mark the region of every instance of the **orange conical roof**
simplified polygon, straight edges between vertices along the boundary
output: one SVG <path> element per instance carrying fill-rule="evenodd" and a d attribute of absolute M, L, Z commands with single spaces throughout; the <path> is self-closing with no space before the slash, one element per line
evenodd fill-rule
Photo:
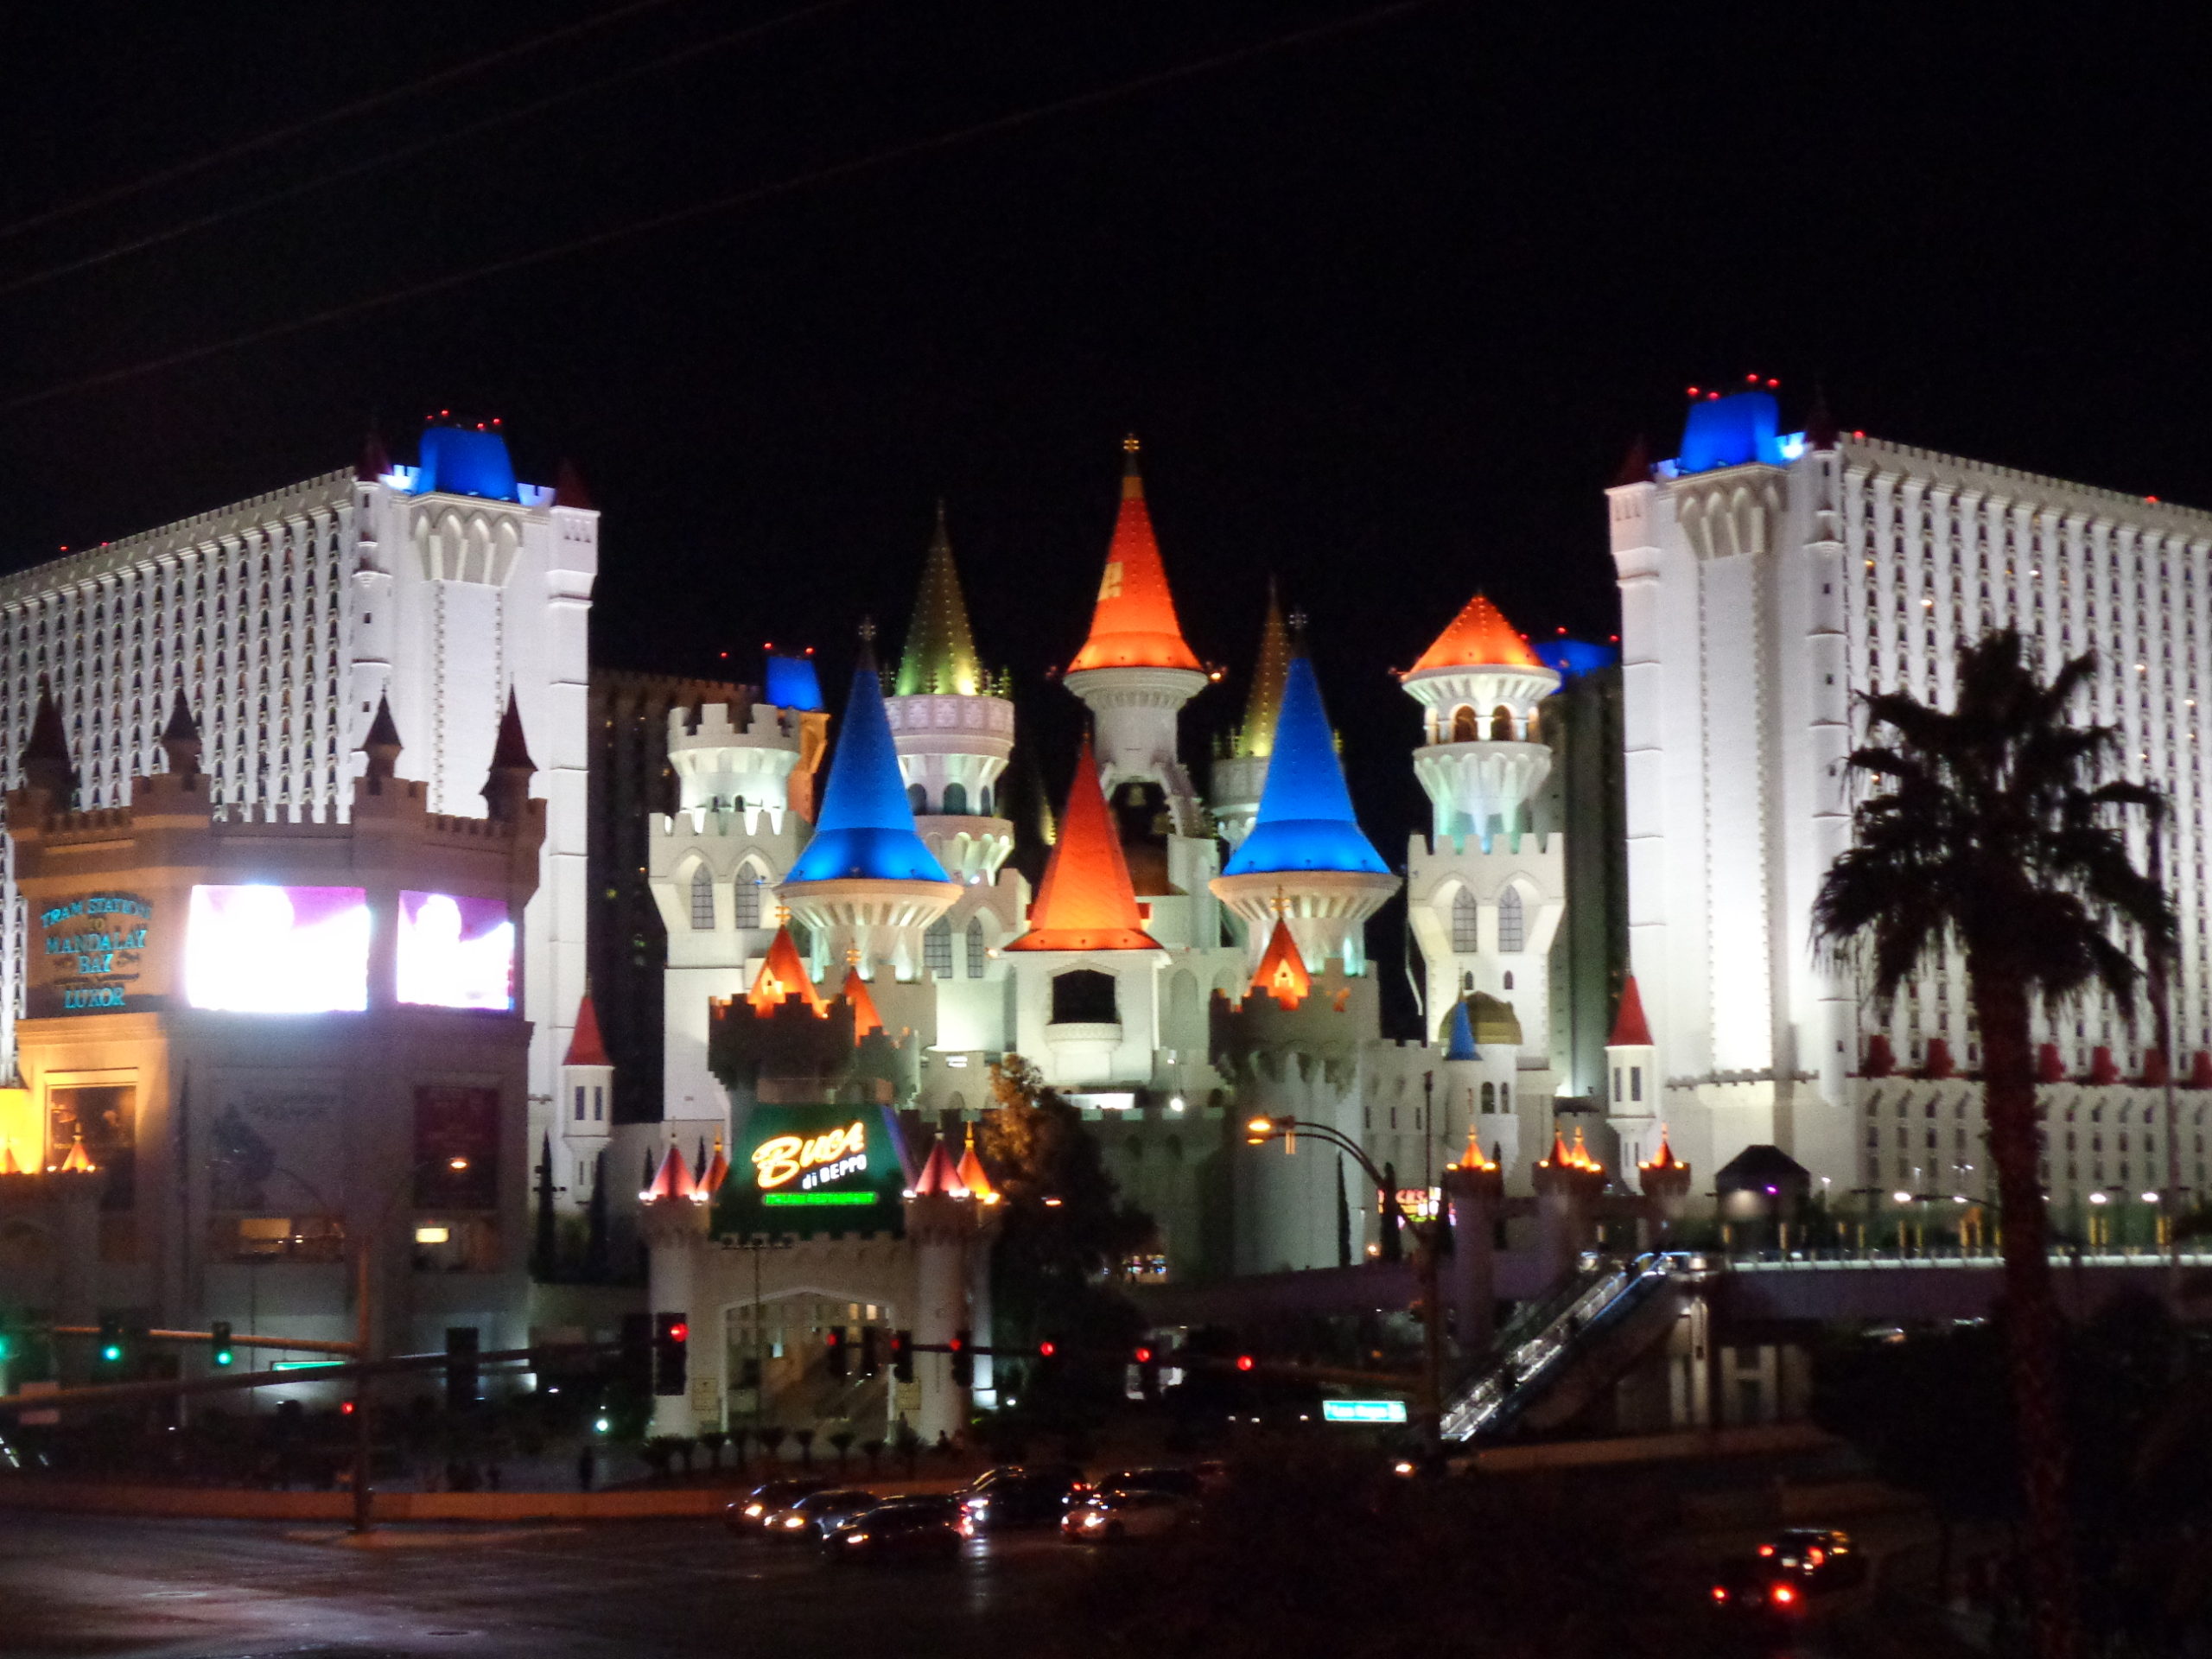
<path fill-rule="evenodd" d="M 1606 1046 L 1652 1046 L 1653 1043 L 1635 978 L 1631 975 L 1625 980 L 1614 1027 Z"/>
<path fill-rule="evenodd" d="M 721 1135 L 717 1134 L 711 1159 L 698 1178 L 697 1187 L 711 1196 L 717 1193 L 728 1177 L 730 1168 Z"/>
<path fill-rule="evenodd" d="M 1544 1166 L 1552 1167 L 1569 1166 L 1573 1164 L 1573 1159 L 1565 1141 L 1562 1133 L 1555 1127 L 1554 1145 L 1548 1156 L 1541 1161 Z"/>
<path fill-rule="evenodd" d="M 1480 1147 L 1475 1126 L 1471 1124 L 1469 1128 L 1467 1147 L 1462 1157 L 1452 1167 L 1466 1171 L 1479 1172 L 1494 1171 L 1500 1167 L 1497 1162 L 1484 1156 Z"/>
<path fill-rule="evenodd" d="M 762 968 L 746 999 L 757 1013 L 768 1014 L 794 995 L 801 997 L 817 1016 L 826 1017 L 829 1007 L 808 974 L 792 941 L 787 924 L 779 927 L 771 944 Z"/>
<path fill-rule="evenodd" d="M 1124 442 L 1128 455 L 1120 512 L 1109 550 L 1089 637 L 1067 671 L 1132 666 L 1199 670 L 1200 664 L 1183 638 L 1149 516 L 1136 460 L 1137 442 L 1133 435 Z"/>
<path fill-rule="evenodd" d="M 1250 982 L 1250 988 L 1272 996 L 1284 1008 L 1294 1007 L 1302 1001 L 1311 988 L 1311 976 L 1284 918 L 1279 915 L 1265 952 Z"/>
<path fill-rule="evenodd" d="M 1478 592 L 1408 672 L 1475 666 L 1506 666 L 1540 669 L 1544 665 L 1524 639 L 1484 594 Z"/>
<path fill-rule="evenodd" d="M 64 1171 L 77 1173 L 92 1173 L 96 1168 L 79 1136 L 74 1141 L 60 1167 Z"/>
<path fill-rule="evenodd" d="M 696 1183 L 679 1147 L 671 1142 L 651 1184 L 640 1198 L 646 1202 L 690 1198 L 696 1189 Z"/>
<path fill-rule="evenodd" d="M 1145 931 L 1123 852 L 1109 816 L 1089 738 L 1085 737 L 1062 817 L 1060 832 L 1029 913 L 1030 930 L 1005 947 L 1011 950 L 1095 950 L 1161 949 Z"/>
<path fill-rule="evenodd" d="M 1665 1126 L 1662 1124 L 1660 1146 L 1653 1156 L 1639 1166 L 1644 1169 L 1656 1171 L 1668 1171 L 1688 1168 L 1688 1165 L 1680 1160 L 1673 1152 L 1668 1138 Z"/>
<path fill-rule="evenodd" d="M 999 1195 L 990 1182 L 976 1151 L 974 1125 L 968 1126 L 965 1147 L 956 1171 L 957 1179 L 971 1195 L 985 1204 L 996 1203 Z"/>
<path fill-rule="evenodd" d="M 590 993 L 587 990 L 580 1001 L 571 1040 L 562 1064 L 569 1066 L 609 1066 L 613 1064 L 606 1051 Z"/>
<path fill-rule="evenodd" d="M 14 1154 L 12 1144 L 3 1136 L 0 1136 L 0 1175 L 19 1174 L 28 1173 Z"/>
<path fill-rule="evenodd" d="M 866 982 L 859 974 L 856 967 L 849 967 L 841 993 L 852 1007 L 856 1042 L 868 1033 L 885 1028 Z"/>

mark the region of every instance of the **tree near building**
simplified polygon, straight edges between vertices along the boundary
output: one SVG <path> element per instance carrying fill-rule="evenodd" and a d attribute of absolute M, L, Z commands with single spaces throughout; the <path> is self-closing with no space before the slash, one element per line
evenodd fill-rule
<path fill-rule="evenodd" d="M 2124 833 L 2127 814 L 2142 813 L 2155 833 L 2164 798 L 2149 786 L 2103 776 L 2117 755 L 2114 728 L 2075 721 L 2071 710 L 2097 672 L 2094 652 L 2069 660 L 2048 683 L 2037 676 L 2018 632 L 1995 630 L 1959 652 L 1955 706 L 1944 711 L 1895 691 L 1866 698 L 1870 743 L 1849 756 L 1849 770 L 1871 790 L 1854 807 L 1854 842 L 1828 870 L 1814 905 L 1815 933 L 1883 1011 L 1916 970 L 1961 954 L 1979 1031 L 1989 1157 L 1996 1173 L 2003 1233 L 2008 1364 L 2019 1440 L 2029 1572 L 2035 1587 L 2037 1645 L 2043 1659 L 2072 1659 L 2079 1647 L 2078 1591 L 2065 1499 L 2067 1448 L 2059 1399 L 2057 1322 L 2043 1188 L 2031 1015 L 2036 1001 L 2054 1014 L 2091 988 L 2107 991 L 2132 1023 L 2145 973 L 2128 944 L 2154 959 L 2173 949 L 2177 922 L 2163 887 L 2133 864 Z"/>
<path fill-rule="evenodd" d="M 1010 1053 L 989 1070 L 994 1109 L 978 1125 L 977 1150 L 1002 1198 L 1002 1217 L 993 1262 L 995 1346 L 1030 1348 L 1047 1338 L 1065 1346 L 1066 1363 L 1051 1368 L 1071 1395 L 1085 1395 L 1109 1370 L 1080 1363 L 1083 1357 L 1119 1354 L 1133 1340 L 1140 1325 L 1135 1310 L 1116 1287 L 1122 1260 L 1152 1243 L 1155 1230 L 1149 1217 L 1124 1201 L 1104 1163 L 1100 1141 L 1030 1062 Z"/>

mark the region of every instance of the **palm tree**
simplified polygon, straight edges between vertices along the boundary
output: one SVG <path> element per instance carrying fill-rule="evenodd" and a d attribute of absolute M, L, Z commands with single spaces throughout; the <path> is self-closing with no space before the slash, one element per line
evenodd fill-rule
<path fill-rule="evenodd" d="M 1894 691 L 1866 698 L 1870 734 L 1888 728 L 1889 744 L 1857 749 L 1847 764 L 1873 788 L 1854 810 L 1854 843 L 1828 870 L 1814 905 L 1815 936 L 1858 976 L 1883 1010 L 1916 969 L 1955 949 L 1963 954 L 1980 1040 L 1988 1150 L 1997 1174 L 2005 1279 L 2005 1319 L 2039 1654 L 2045 1659 L 2072 1659 L 2079 1646 L 2076 1586 L 2066 1506 L 2056 1304 L 2048 1250 L 2030 1019 L 2034 1001 L 2053 1012 L 2092 988 L 2107 991 L 2132 1024 L 2144 971 L 2122 943 L 2131 936 L 2153 962 L 2174 947 L 2177 920 L 2160 883 L 2134 867 L 2119 818 L 2140 810 L 2158 830 L 2164 798 L 2145 785 L 2100 779 L 2118 747 L 2113 728 L 2075 723 L 2069 708 L 2095 677 L 2094 652 L 2069 660 L 2047 684 L 2037 677 L 2017 631 L 1993 632 L 1959 654 L 1955 708 L 1944 712 Z"/>

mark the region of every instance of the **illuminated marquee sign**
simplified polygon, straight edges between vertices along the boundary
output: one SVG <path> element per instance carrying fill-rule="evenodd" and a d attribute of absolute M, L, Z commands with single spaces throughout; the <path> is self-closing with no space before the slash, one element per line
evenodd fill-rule
<path fill-rule="evenodd" d="M 864 1105 L 763 1105 L 753 1108 L 744 1125 L 731 1159 L 740 1176 L 724 1184 L 716 1210 L 717 1230 L 728 1232 L 896 1231 L 904 1223 L 899 1196 L 905 1179 L 888 1125 L 875 1108 Z"/>
<path fill-rule="evenodd" d="M 848 1176 L 865 1175 L 868 1167 L 866 1122 L 856 1120 L 843 1127 L 810 1138 L 796 1135 L 778 1135 L 755 1147 L 750 1156 L 764 1204 L 772 1205 L 814 1203 L 870 1204 L 878 1197 L 872 1190 L 837 1192 L 835 1185 Z"/>
<path fill-rule="evenodd" d="M 43 954 L 48 958 L 52 988 L 58 993 L 61 1013 L 111 1011 L 125 1008 L 130 988 L 139 976 L 154 909 L 149 902 L 131 893 L 95 893 L 53 906 L 40 912 Z"/>

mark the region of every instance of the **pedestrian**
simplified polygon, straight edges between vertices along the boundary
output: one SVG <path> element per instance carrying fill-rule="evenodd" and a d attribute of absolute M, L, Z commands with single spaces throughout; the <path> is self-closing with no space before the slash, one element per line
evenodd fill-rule
<path fill-rule="evenodd" d="M 586 1440 L 578 1453 L 576 1466 L 580 1491 L 589 1492 L 593 1489 L 596 1462 L 595 1451 L 592 1442 Z"/>

